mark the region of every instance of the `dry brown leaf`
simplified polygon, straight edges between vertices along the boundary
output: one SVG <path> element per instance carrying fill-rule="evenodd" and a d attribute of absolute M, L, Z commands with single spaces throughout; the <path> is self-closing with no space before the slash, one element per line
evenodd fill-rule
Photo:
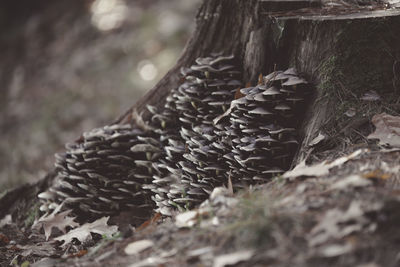
<path fill-rule="evenodd" d="M 391 175 L 383 172 L 381 170 L 378 169 L 365 173 L 362 175 L 364 178 L 371 179 L 385 180 L 391 177 Z"/>
<path fill-rule="evenodd" d="M 7 245 L 10 241 L 8 237 L 3 234 L 0 233 L 0 245 Z"/>
<path fill-rule="evenodd" d="M 110 237 L 118 231 L 118 226 L 111 226 L 107 225 L 107 220 L 108 222 L 109 217 L 103 217 L 91 223 L 86 223 L 79 227 L 70 231 L 66 234 L 53 239 L 59 241 L 64 241 L 63 246 L 65 246 L 71 242 L 74 238 L 78 239 L 82 243 L 90 239 L 91 237 L 91 233 L 96 233 L 101 235 L 105 235 Z"/>
<path fill-rule="evenodd" d="M 236 100 L 237 99 L 244 97 L 245 95 L 240 92 L 240 89 L 242 88 L 238 88 L 235 93 L 234 99 Z"/>
<path fill-rule="evenodd" d="M 264 83 L 264 79 L 262 73 L 260 73 L 258 79 L 258 83 L 256 84 L 261 85 Z"/>
<path fill-rule="evenodd" d="M 46 214 L 44 215 L 40 218 L 32 225 L 32 229 L 36 229 L 39 230 L 43 227 L 45 235 L 46 240 L 48 240 L 51 235 L 53 227 L 57 228 L 64 233 L 66 233 L 66 228 L 69 227 L 74 228 L 80 225 L 74 221 L 76 217 L 68 217 L 69 213 L 73 210 L 67 210 L 60 213 L 59 212 L 64 204 L 62 203 L 50 214 Z"/>
<path fill-rule="evenodd" d="M 149 226 L 154 224 L 162 218 L 160 213 L 156 213 L 152 218 L 146 221 L 139 226 L 139 227 L 135 230 L 140 231 L 148 227 Z"/>
<path fill-rule="evenodd" d="M 374 132 L 370 134 L 367 138 L 370 139 L 378 139 L 380 145 L 389 145 L 393 147 L 400 147 L 400 116 L 392 116 L 385 113 L 375 115 L 372 119 L 372 122 L 376 128 Z"/>
<path fill-rule="evenodd" d="M 81 250 L 75 253 L 68 255 L 69 258 L 78 258 L 83 256 L 87 254 L 88 252 L 88 250 L 84 249 L 82 250 Z"/>

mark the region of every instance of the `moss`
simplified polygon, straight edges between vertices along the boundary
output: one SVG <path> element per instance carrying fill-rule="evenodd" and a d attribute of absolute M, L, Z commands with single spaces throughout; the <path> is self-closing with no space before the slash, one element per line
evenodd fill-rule
<path fill-rule="evenodd" d="M 7 189 L 2 191 L 0 193 L 0 200 L 7 194 L 8 190 Z"/>
<path fill-rule="evenodd" d="M 35 203 L 31 208 L 28 213 L 24 222 L 24 224 L 26 228 L 32 226 L 33 222 L 34 224 L 35 219 L 39 217 L 40 209 L 40 203 Z"/>
<path fill-rule="evenodd" d="M 331 136 L 337 136 L 342 134 L 344 128 L 354 122 L 369 120 L 377 113 L 386 112 L 394 115 L 398 114 L 397 99 L 392 83 L 393 74 L 392 67 L 397 55 L 400 55 L 400 37 L 391 31 L 396 24 L 400 26 L 400 19 L 378 19 L 373 22 L 369 20 L 356 20 L 340 24 L 335 44 L 330 52 L 330 56 L 323 61 L 319 68 L 319 77 L 320 83 L 318 87 L 320 97 L 317 99 L 330 108 L 331 117 L 327 120 L 323 129 Z M 381 97 L 381 101 L 369 102 L 360 100 L 367 91 L 375 90 Z M 348 139 L 353 142 L 359 142 L 360 138 L 365 140 L 366 132 L 359 132 L 354 134 L 354 130 Z M 344 114 L 351 108 L 355 109 L 356 115 L 350 118 Z M 342 139 L 343 135 L 338 137 Z"/>
<path fill-rule="evenodd" d="M 232 236 L 236 241 L 239 244 L 258 247 L 270 243 L 271 239 L 272 224 L 271 221 L 271 200 L 261 192 L 248 192 L 242 195 L 239 205 L 238 205 L 235 219 L 233 223 L 227 225 L 225 229 L 228 235 Z"/>
<path fill-rule="evenodd" d="M 392 90 L 392 67 L 394 59 L 393 55 L 398 48 L 393 40 L 395 37 L 388 29 L 387 21 L 378 19 L 375 23 L 368 20 L 352 21 L 344 25 L 344 29 L 338 34 L 336 48 L 336 62 L 337 70 L 343 74 L 342 79 L 338 80 L 348 90 L 357 95 L 370 90 L 375 90 L 381 92 L 387 92 Z"/>
<path fill-rule="evenodd" d="M 341 70 L 337 70 L 337 57 L 334 55 L 324 61 L 321 65 L 319 69 L 320 73 L 320 79 L 321 81 L 318 87 L 323 97 L 329 97 L 335 90 L 336 85 L 337 87 L 337 81 L 340 80 L 340 76 L 344 75 L 339 71 Z"/>

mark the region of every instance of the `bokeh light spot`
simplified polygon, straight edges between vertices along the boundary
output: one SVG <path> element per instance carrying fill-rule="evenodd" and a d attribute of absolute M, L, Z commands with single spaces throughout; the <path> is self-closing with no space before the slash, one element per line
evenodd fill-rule
<path fill-rule="evenodd" d="M 158 71 L 157 67 L 150 61 L 148 60 L 144 60 L 138 63 L 138 71 L 141 78 L 145 81 L 150 81 L 154 80 L 157 76 L 158 75 Z"/>
<path fill-rule="evenodd" d="M 126 4 L 123 0 L 95 0 L 91 6 L 92 20 L 92 24 L 97 28 L 102 31 L 107 31 L 118 28 L 122 25 L 128 14 L 128 8 Z"/>

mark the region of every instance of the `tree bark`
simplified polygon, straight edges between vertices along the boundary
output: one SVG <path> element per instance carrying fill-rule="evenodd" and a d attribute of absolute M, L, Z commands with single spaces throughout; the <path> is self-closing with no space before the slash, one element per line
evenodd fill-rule
<path fill-rule="evenodd" d="M 196 15 L 197 27 L 177 63 L 153 89 L 124 114 L 112 123 L 120 123 L 134 120 L 133 111 L 143 113 L 143 119 L 149 118 L 145 108 L 147 104 L 160 106 L 171 89 L 179 85 L 179 71 L 182 66 L 190 66 L 197 57 L 206 56 L 213 52 L 222 52 L 226 54 L 234 54 L 242 69 L 244 82 L 256 83 L 259 74 L 267 74 L 274 70 L 296 67 L 315 87 L 315 94 L 306 113 L 306 118 L 301 130 L 302 144 L 296 157 L 293 162 L 298 162 L 310 155 L 309 142 L 322 130 L 331 131 L 331 145 L 344 145 L 339 137 L 341 128 L 357 119 L 367 118 L 371 116 L 360 109 L 356 118 L 344 119 L 343 114 L 351 107 L 362 108 L 359 98 L 367 91 L 374 90 L 381 94 L 392 96 L 397 92 L 393 86 L 393 63 L 400 58 L 400 14 L 399 10 L 382 11 L 383 8 L 372 2 L 373 11 L 349 4 L 341 8 L 332 9 L 319 2 L 294 0 L 290 1 L 228 0 L 205 0 Z M 45 181 L 28 188 L 26 186 L 6 194 L 0 201 L 0 215 L 11 213 L 16 217 L 27 212 L 35 202 L 33 195 L 42 190 L 54 176 L 51 171 Z M 26 195 L 16 194 L 20 190 L 28 190 Z M 24 208 L 17 208 L 22 204 Z"/>

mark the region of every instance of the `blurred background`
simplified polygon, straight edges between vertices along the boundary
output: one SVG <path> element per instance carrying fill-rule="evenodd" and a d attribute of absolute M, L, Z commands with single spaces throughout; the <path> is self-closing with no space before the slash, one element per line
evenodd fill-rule
<path fill-rule="evenodd" d="M 52 166 L 54 153 L 63 150 L 64 143 L 74 140 L 83 132 L 110 122 L 126 110 L 149 89 L 175 64 L 190 34 L 194 29 L 194 19 L 200 0 L 194 0 L 46 0 L 24 1 L 20 0 L 1 0 L 0 5 L 0 179 L 0 191 L 28 181 L 33 182 L 43 177 Z"/>

